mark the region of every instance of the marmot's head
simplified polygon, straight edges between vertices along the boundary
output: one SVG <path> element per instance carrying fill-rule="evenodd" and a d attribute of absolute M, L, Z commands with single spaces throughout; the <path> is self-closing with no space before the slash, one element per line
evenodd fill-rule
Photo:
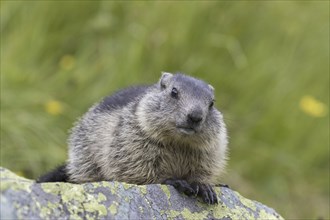
<path fill-rule="evenodd" d="M 167 139 L 176 141 L 191 142 L 195 142 L 200 144 L 200 142 L 210 142 L 220 134 L 222 129 L 225 133 L 224 125 L 221 113 L 214 107 L 214 88 L 205 82 L 195 78 L 181 74 L 163 73 L 156 87 L 158 92 L 155 94 L 148 94 L 141 102 L 139 111 L 140 119 L 142 119 L 142 126 L 149 134 L 162 140 Z"/>

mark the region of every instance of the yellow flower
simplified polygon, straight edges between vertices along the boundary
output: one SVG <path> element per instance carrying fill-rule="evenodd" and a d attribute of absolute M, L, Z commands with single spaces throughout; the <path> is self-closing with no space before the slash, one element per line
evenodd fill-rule
<path fill-rule="evenodd" d="M 59 65 L 62 69 L 66 70 L 70 70 L 74 68 L 75 64 L 75 58 L 71 55 L 64 55 L 61 59 L 59 63 Z"/>
<path fill-rule="evenodd" d="M 308 95 L 309 96 L 303 96 L 300 101 L 300 106 L 301 110 L 305 112 L 305 113 L 314 117 L 322 117 L 326 115 L 327 111 L 325 104 L 317 100 L 313 97 Z"/>
<path fill-rule="evenodd" d="M 45 111 L 50 114 L 53 115 L 58 115 L 62 113 L 63 111 L 63 105 L 58 101 L 54 100 L 50 100 L 45 103 Z"/>

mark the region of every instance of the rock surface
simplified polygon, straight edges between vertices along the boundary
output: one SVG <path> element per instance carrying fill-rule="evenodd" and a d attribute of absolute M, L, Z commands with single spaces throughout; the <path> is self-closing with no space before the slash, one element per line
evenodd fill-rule
<path fill-rule="evenodd" d="M 0 219 L 121 219 L 224 219 L 228 220 L 233 219 L 284 219 L 272 209 L 258 202 L 247 199 L 243 197 L 238 193 L 230 189 L 221 187 L 216 188 L 220 202 L 216 205 L 208 205 L 200 202 L 199 199 L 191 198 L 179 193 L 173 187 L 155 184 L 153 185 L 135 185 L 117 182 L 100 182 L 80 184 L 60 183 L 46 183 L 38 184 L 34 181 L 20 177 L 6 169 L 0 167 L 1 185 Z"/>

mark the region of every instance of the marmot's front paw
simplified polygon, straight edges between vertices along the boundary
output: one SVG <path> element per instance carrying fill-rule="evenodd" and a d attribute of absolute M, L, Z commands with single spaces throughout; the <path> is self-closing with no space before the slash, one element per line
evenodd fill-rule
<path fill-rule="evenodd" d="M 218 201 L 217 195 L 210 184 L 204 184 L 193 182 L 195 183 L 189 184 L 187 181 L 183 180 L 172 179 L 164 180 L 164 184 L 171 185 L 176 188 L 179 192 L 183 193 L 189 196 L 197 196 L 197 195 L 201 197 L 205 203 L 211 204 L 215 204 L 219 202 Z"/>
<path fill-rule="evenodd" d="M 180 192 L 186 194 L 186 195 L 191 196 L 195 195 L 196 196 L 198 192 L 198 188 L 193 188 L 192 184 L 191 186 L 186 180 L 170 179 L 168 179 L 164 181 L 164 184 L 168 185 L 172 185 L 175 188 Z"/>

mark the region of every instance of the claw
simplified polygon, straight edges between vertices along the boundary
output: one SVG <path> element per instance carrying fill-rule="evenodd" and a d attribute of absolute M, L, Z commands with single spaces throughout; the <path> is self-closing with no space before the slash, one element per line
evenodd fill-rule
<path fill-rule="evenodd" d="M 217 195 L 213 189 L 211 185 L 205 184 L 196 184 L 199 186 L 199 190 L 198 195 L 202 198 L 204 202 L 210 204 L 214 204 L 218 203 L 218 200 Z"/>
<path fill-rule="evenodd" d="M 192 183 L 191 186 L 194 190 L 195 192 L 194 196 L 196 197 L 198 195 L 199 189 L 199 185 L 196 183 Z"/>

